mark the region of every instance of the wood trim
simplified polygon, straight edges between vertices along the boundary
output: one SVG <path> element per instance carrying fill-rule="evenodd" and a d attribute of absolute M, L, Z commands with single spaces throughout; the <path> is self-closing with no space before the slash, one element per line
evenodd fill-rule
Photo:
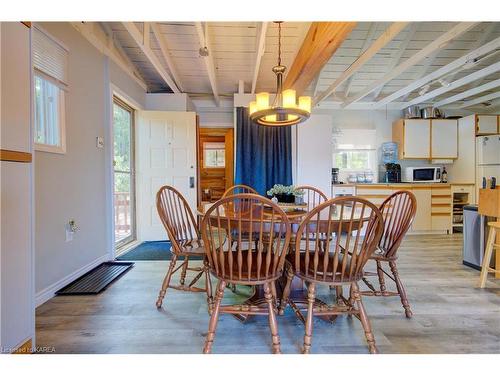
<path fill-rule="evenodd" d="M 14 354 L 32 354 L 32 339 L 29 339 L 25 342 L 15 350 L 11 353 Z"/>
<path fill-rule="evenodd" d="M 434 207 L 451 207 L 451 203 L 431 203 L 431 206 Z"/>
<path fill-rule="evenodd" d="M 32 22 L 28 21 L 21 21 L 22 24 L 27 27 L 30 28 L 32 27 Z"/>
<path fill-rule="evenodd" d="M 360 194 L 355 196 L 366 199 L 371 198 L 379 198 L 383 199 L 387 198 L 390 194 L 381 195 L 371 194 L 373 195 L 368 195 Z"/>
<path fill-rule="evenodd" d="M 447 185 L 443 186 L 432 186 L 432 189 L 451 189 L 451 186 L 450 185 Z"/>
<path fill-rule="evenodd" d="M 441 194 L 437 194 L 439 195 L 431 195 L 432 198 L 451 198 L 451 195 Z"/>
<path fill-rule="evenodd" d="M 431 216 L 451 216 L 451 212 L 431 212 Z"/>
<path fill-rule="evenodd" d="M 0 160 L 3 161 L 16 162 L 27 163 L 31 163 L 32 161 L 32 154 L 30 153 L 10 150 L 0 149 Z"/>

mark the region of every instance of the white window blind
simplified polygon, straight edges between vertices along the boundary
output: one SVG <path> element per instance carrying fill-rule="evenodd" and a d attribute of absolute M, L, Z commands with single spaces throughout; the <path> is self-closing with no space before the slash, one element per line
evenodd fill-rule
<path fill-rule="evenodd" d="M 62 84 L 63 87 L 68 85 L 68 53 L 67 49 L 42 30 L 34 26 L 32 42 L 33 54 L 33 64 L 35 69 L 56 80 L 58 84 Z"/>
<path fill-rule="evenodd" d="M 376 149 L 376 131 L 372 129 L 342 129 L 342 134 L 339 138 L 337 142 L 337 150 L 366 150 L 371 151 Z"/>

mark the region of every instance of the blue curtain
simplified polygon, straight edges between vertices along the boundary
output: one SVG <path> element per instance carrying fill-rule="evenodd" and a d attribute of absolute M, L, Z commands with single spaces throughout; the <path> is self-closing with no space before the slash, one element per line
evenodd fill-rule
<path fill-rule="evenodd" d="M 275 184 L 292 185 L 292 157 L 291 126 L 275 128 L 263 126 L 255 124 L 249 119 L 248 109 L 244 107 L 238 107 L 236 121 L 236 160 L 235 183 L 248 185 L 254 188 L 259 194 L 264 195 Z"/>

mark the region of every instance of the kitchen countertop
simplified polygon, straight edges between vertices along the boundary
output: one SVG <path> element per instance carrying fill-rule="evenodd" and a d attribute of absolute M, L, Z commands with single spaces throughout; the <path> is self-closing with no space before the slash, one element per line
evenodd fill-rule
<path fill-rule="evenodd" d="M 344 187 L 353 186 L 360 186 L 364 187 L 373 186 L 393 187 L 416 186 L 426 187 L 428 186 L 432 187 L 441 186 L 464 185 L 468 185 L 472 186 L 476 184 L 472 183 L 458 183 L 454 182 L 450 183 L 416 183 L 402 182 L 400 183 L 358 183 L 336 184 L 331 184 L 334 186 Z"/>

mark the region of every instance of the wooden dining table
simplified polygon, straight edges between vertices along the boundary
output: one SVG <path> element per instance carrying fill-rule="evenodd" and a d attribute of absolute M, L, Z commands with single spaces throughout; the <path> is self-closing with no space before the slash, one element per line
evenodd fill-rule
<path fill-rule="evenodd" d="M 340 232 L 348 230 L 346 223 L 353 217 L 352 225 L 349 229 L 356 229 L 363 226 L 362 222 L 366 222 L 370 219 L 369 215 L 365 216 L 360 212 L 353 212 L 349 209 L 344 209 L 343 212 L 324 210 L 320 212 L 319 218 L 315 219 L 311 224 L 311 233 L 316 231 L 316 226 L 320 225 L 319 232 L 329 232 L 334 233 L 339 231 L 339 226 L 343 224 Z M 300 205 L 282 204 L 278 204 L 285 212 L 289 221 L 292 233 L 288 253 L 294 252 L 296 244 L 296 234 L 303 219 L 309 212 L 307 209 L 307 204 Z M 301 279 L 295 277 L 292 281 L 290 295 L 290 300 L 292 300 L 294 305 L 300 308 L 307 306 L 307 289 Z M 225 210 L 222 206 L 219 214 L 221 218 L 225 218 L 229 220 L 239 220 L 242 214 L 247 217 L 252 216 L 256 218 L 263 214 L 265 217 L 265 207 L 263 213 L 258 212 L 246 213 L 237 210 L 229 209 Z M 253 293 L 243 304 L 251 306 L 266 306 L 263 288 L 258 286 L 253 288 Z M 281 301 L 283 290 L 286 283 L 286 276 L 284 275 L 276 282 L 276 298 Z M 204 202 L 198 207 L 197 212 L 198 217 L 202 220 L 209 209 L 214 204 L 209 202 Z M 321 308 L 329 306 L 323 301 L 316 297 L 315 307 Z M 237 319 L 243 322 L 246 321 L 249 315 L 241 314 L 233 314 Z M 336 316 L 329 317 L 325 316 L 323 318 L 331 322 L 335 320 Z M 275 223 L 276 215 L 273 218 L 269 217 L 266 221 Z M 342 213 L 342 220 L 340 216 Z"/>

